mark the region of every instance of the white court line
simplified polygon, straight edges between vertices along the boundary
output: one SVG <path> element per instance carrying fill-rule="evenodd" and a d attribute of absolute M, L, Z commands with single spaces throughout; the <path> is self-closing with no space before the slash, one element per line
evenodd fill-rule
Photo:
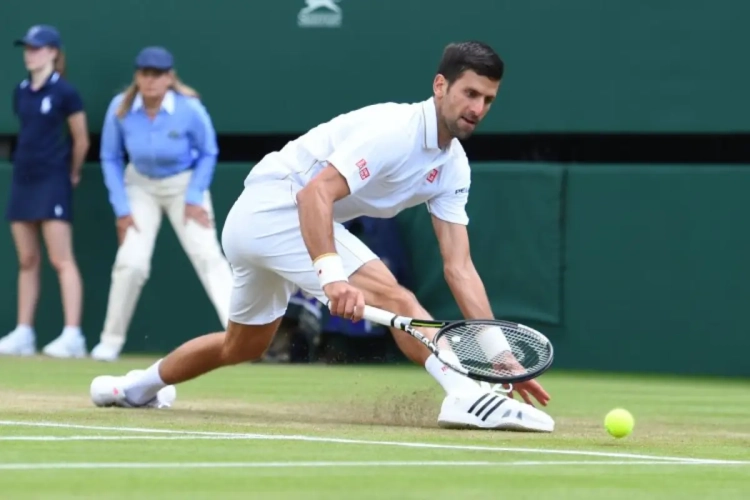
<path fill-rule="evenodd" d="M 197 469 L 238 468 L 304 468 L 383 467 L 472 467 L 491 466 L 496 467 L 517 466 L 578 466 L 582 465 L 591 466 L 663 465 L 681 466 L 690 465 L 707 465 L 699 462 L 635 461 L 512 461 L 508 462 L 476 461 L 434 461 L 350 462 L 204 462 L 145 462 L 141 463 L 131 462 L 99 463 L 0 463 L 0 471 L 7 470 L 49 470 L 72 469 Z"/>
<path fill-rule="evenodd" d="M 216 439 L 277 440 L 382 446 L 465 451 L 480 451 L 522 453 L 554 455 L 581 456 L 658 461 L 712 464 L 734 464 L 743 465 L 750 464 L 748 461 L 743 461 L 657 456 L 638 454 L 571 450 L 525 448 L 443 444 L 416 442 L 376 441 L 352 439 L 319 437 L 298 435 L 283 435 L 195 431 L 164 429 L 100 426 L 46 422 L 0 421 L 0 426 L 70 429 L 132 433 L 211 437 Z"/>

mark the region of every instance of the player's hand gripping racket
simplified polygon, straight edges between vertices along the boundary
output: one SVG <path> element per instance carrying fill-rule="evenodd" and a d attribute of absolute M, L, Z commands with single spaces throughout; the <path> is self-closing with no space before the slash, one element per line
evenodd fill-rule
<path fill-rule="evenodd" d="M 399 316 L 384 310 L 366 305 L 363 317 L 368 320 L 385 326 L 399 328 L 420 341 L 448 367 L 475 380 L 504 384 L 520 383 L 537 377 L 547 370 L 552 364 L 554 355 L 552 343 L 541 333 L 524 325 L 502 320 L 467 320 L 445 321 L 416 319 Z M 432 328 L 439 329 L 432 341 L 416 330 L 415 327 Z"/>

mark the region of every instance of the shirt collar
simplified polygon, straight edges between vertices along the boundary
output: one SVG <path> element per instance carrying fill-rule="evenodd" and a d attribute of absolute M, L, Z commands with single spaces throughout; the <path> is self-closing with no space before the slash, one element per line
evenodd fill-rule
<path fill-rule="evenodd" d="M 424 147 L 427 149 L 439 149 L 438 140 L 438 136 L 437 113 L 433 97 L 431 97 L 421 103 L 424 123 Z"/>
<path fill-rule="evenodd" d="M 58 72 L 53 72 L 47 80 L 39 89 L 46 87 L 47 85 L 51 85 L 57 83 L 61 76 Z M 22 81 L 20 87 L 24 89 L 30 86 L 30 78 Z"/>
<path fill-rule="evenodd" d="M 173 90 L 168 90 L 163 99 L 162 98 L 161 109 L 165 111 L 169 114 L 173 114 L 175 109 L 175 94 Z M 130 111 L 135 112 L 142 108 L 144 104 L 142 96 L 139 92 L 135 98 L 132 106 Z"/>

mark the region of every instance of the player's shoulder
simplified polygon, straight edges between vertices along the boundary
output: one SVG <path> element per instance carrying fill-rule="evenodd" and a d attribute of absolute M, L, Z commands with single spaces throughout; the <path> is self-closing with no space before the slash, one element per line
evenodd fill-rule
<path fill-rule="evenodd" d="M 459 139 L 455 138 L 451 140 L 450 149 L 450 155 L 452 161 L 464 163 L 468 166 L 469 162 L 468 157 L 462 144 Z"/>
<path fill-rule="evenodd" d="M 383 102 L 365 106 L 341 115 L 336 118 L 345 121 L 349 121 L 361 124 L 363 126 L 385 130 L 398 130 L 409 127 L 411 119 L 418 117 L 419 108 L 414 104 L 409 103 Z"/>
<path fill-rule="evenodd" d="M 355 121 L 362 133 L 366 133 L 390 142 L 394 145 L 400 144 L 411 145 L 419 132 L 420 109 L 418 105 L 407 103 L 385 102 L 367 106 L 355 111 L 356 116 Z"/>
<path fill-rule="evenodd" d="M 454 138 L 450 146 L 450 155 L 451 171 L 455 173 L 458 176 L 470 178 L 471 173 L 470 162 L 463 146 L 459 140 Z"/>

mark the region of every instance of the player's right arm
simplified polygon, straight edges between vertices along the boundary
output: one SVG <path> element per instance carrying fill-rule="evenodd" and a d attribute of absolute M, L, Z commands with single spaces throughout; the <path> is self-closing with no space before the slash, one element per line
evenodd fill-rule
<path fill-rule="evenodd" d="M 350 190 L 345 179 L 335 167 L 329 164 L 296 195 L 302 236 L 312 260 L 323 290 L 329 300 L 329 307 L 332 314 L 354 320 L 359 321 L 364 310 L 364 298 L 362 293 L 348 283 L 348 276 L 343 266 L 343 262 L 336 252 L 333 229 L 333 203 L 349 194 Z"/>
<path fill-rule="evenodd" d="M 323 289 L 330 302 L 329 306 L 332 313 L 356 321 L 362 319 L 364 300 L 362 293 L 348 283 L 348 275 L 343 266 L 343 262 L 336 252 L 333 224 L 333 206 L 335 202 L 359 190 L 375 178 L 385 175 L 393 165 L 398 154 L 392 131 L 363 130 L 348 139 L 342 147 L 336 149 L 326 160 L 328 165 L 311 180 L 296 196 L 302 236 Z"/>

